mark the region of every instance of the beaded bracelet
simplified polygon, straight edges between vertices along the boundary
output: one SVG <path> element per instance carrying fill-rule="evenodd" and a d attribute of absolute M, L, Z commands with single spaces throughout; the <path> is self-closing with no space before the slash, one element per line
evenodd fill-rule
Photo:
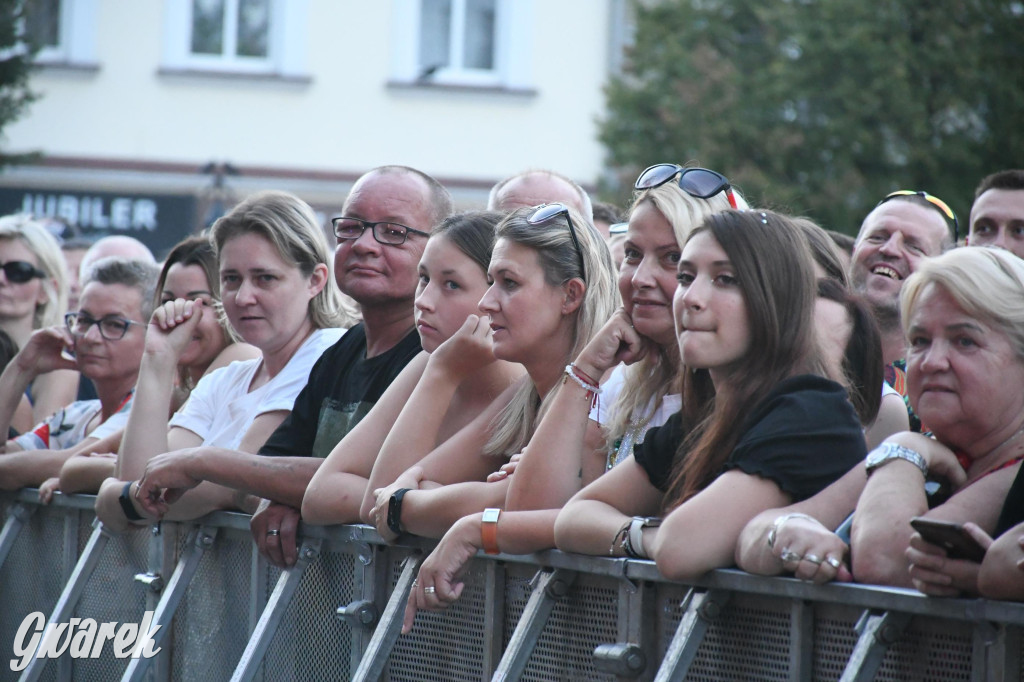
<path fill-rule="evenodd" d="M 601 392 L 601 388 L 596 382 L 588 381 L 589 376 L 578 369 L 574 364 L 570 363 L 565 369 L 564 383 L 570 378 L 582 388 L 585 390 L 585 400 L 589 401 L 592 410 L 597 404 L 598 398 Z"/>

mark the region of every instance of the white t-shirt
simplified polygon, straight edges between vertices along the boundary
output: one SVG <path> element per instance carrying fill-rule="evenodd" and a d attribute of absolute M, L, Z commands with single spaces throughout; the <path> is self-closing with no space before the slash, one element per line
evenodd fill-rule
<path fill-rule="evenodd" d="M 652 415 L 640 433 L 629 427 L 618 444 L 609 444 L 608 468 L 620 463 L 632 454 L 633 446 L 642 440 L 647 429 L 663 425 L 670 416 L 681 410 L 681 394 L 667 394 L 658 405 L 649 404 L 643 413 Z M 604 426 L 610 418 L 610 412 L 624 386 L 625 379 L 624 374 L 626 366 L 621 364 L 614 368 L 611 374 L 602 386 L 602 391 L 597 406 L 591 410 L 590 419 Z"/>
<path fill-rule="evenodd" d="M 237 449 L 256 417 L 264 413 L 282 410 L 290 411 L 298 394 L 306 384 L 312 367 L 322 353 L 341 338 L 345 330 L 332 328 L 317 330 L 308 338 L 279 373 L 267 383 L 250 392 L 248 388 L 263 359 L 259 358 L 234 362 L 203 377 L 193 390 L 185 405 L 171 418 L 169 425 L 188 429 L 203 439 L 203 445 Z"/>

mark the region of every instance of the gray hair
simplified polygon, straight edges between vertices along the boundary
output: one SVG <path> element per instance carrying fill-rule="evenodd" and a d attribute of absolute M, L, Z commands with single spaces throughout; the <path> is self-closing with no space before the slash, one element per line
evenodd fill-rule
<path fill-rule="evenodd" d="M 93 282 L 106 285 L 118 284 L 137 290 L 140 295 L 140 312 L 143 322 L 148 322 L 153 311 L 155 290 L 160 273 L 159 267 L 154 263 L 112 256 L 96 260 L 87 272 L 83 287 Z"/>

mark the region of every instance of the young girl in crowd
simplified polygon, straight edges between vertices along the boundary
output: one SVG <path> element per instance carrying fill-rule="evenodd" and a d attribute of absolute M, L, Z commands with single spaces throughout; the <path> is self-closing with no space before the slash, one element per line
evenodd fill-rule
<path fill-rule="evenodd" d="M 25 215 L 13 215 L 0 218 L 0 312 L 0 328 L 10 336 L 18 348 L 24 348 L 32 332 L 37 329 L 62 325 L 67 303 L 67 277 L 63 258 L 57 241 L 42 224 Z M 25 432 L 61 408 L 75 401 L 79 378 L 75 370 L 61 369 L 38 376 L 29 387 L 22 405 L 12 418 L 10 426 L 20 433 Z"/>
<path fill-rule="evenodd" d="M 813 317 L 816 294 L 814 270 L 806 241 L 787 218 L 770 212 L 728 211 L 712 216 L 691 233 L 682 251 L 673 308 L 683 370 L 682 409 L 662 427 L 649 430 L 632 458 L 578 493 L 559 514 L 554 530 L 559 549 L 590 554 L 655 558 L 662 573 L 671 579 L 692 579 L 714 568 L 731 565 L 737 537 L 751 516 L 780 502 L 812 496 L 864 457 L 865 447 L 861 427 L 841 385 L 827 379 L 817 346 Z"/>
<path fill-rule="evenodd" d="M 208 238 L 196 236 L 180 241 L 168 254 L 157 282 L 154 309 L 177 299 L 202 301 L 206 313 L 197 324 L 191 341 L 178 358 L 177 373 L 170 410 L 175 411 L 184 403 L 192 389 L 205 374 L 237 360 L 247 360 L 260 357 L 259 350 L 245 343 L 235 343 L 234 333 L 222 314 L 219 277 L 215 252 Z M 41 499 L 48 503 L 54 489 L 66 494 L 89 492 L 94 494 L 105 479 L 115 474 L 116 454 L 98 452 L 73 456 L 62 467 L 59 479 L 51 479 L 39 487 Z M 120 442 L 120 434 L 112 448 L 116 451 Z"/>
<path fill-rule="evenodd" d="M 242 339 L 262 351 L 262 358 L 233 363 L 200 379 L 184 407 L 167 422 L 179 360 L 190 347 L 203 318 L 216 312 L 206 308 L 202 298 L 171 300 L 155 311 L 146 338 L 146 352 L 140 371 L 136 398 L 120 449 L 117 478 L 104 482 L 97 500 L 97 514 L 110 528 L 124 528 L 129 520 L 142 520 L 142 507 L 135 498 L 136 481 L 150 459 L 167 452 L 190 448 L 191 456 L 202 459 L 204 446 L 254 453 L 290 411 L 296 395 L 305 384 L 312 364 L 344 333 L 338 326 L 352 323 L 341 313 L 339 293 L 328 266 L 330 253 L 312 208 L 293 195 L 282 192 L 263 192 L 251 196 L 214 224 L 210 238 L 217 252 L 224 310 L 230 323 Z M 193 519 L 213 509 L 241 506 L 235 492 L 206 482 L 189 491 L 169 512 L 166 518 Z"/>
<path fill-rule="evenodd" d="M 508 480 L 484 484 L 483 479 L 496 469 L 495 462 L 521 452 L 528 444 L 541 416 L 548 410 L 567 363 L 574 358 L 611 315 L 618 301 L 610 254 L 601 236 L 581 217 L 558 203 L 515 211 L 499 224 L 488 275 L 492 283 L 480 302 L 480 309 L 490 318 L 494 357 L 524 365 L 528 375 L 508 390 L 471 423 L 387 487 L 373 492 L 374 503 L 367 517 L 387 539 L 403 531 L 439 538 L 457 519 L 490 506 L 504 506 Z M 594 476 L 603 470 L 603 458 L 590 473 L 573 470 L 573 476 Z M 547 508 L 560 502 L 554 500 L 538 507 Z M 429 409 L 444 410 L 443 404 Z"/>
<path fill-rule="evenodd" d="M 579 394 L 583 387 L 567 381 L 559 385 L 550 407 L 521 458 L 498 473 L 497 479 L 514 467 L 504 510 L 499 519 L 501 530 L 495 549 L 510 553 L 534 552 L 554 546 L 554 522 L 560 507 L 585 483 L 627 459 L 648 428 L 661 425 L 680 408 L 680 398 L 672 386 L 678 381 L 680 362 L 671 309 L 681 248 L 692 228 L 714 213 L 731 207 L 724 191 L 703 199 L 692 184 L 694 173 L 714 173 L 703 169 L 691 169 L 681 182 L 671 182 L 679 171 L 650 187 L 641 174 L 624 241 L 624 258 L 619 271 L 618 285 L 623 305 L 576 358 L 573 365 L 596 377 L 607 373 L 596 408 L 588 411 Z M 456 579 L 466 562 L 483 547 L 483 512 L 465 516 L 452 527 L 424 563 L 409 598 L 405 629 L 410 629 L 416 608 L 441 609 L 457 599 L 463 587 Z M 597 433 L 597 449 L 587 439 Z"/>
<path fill-rule="evenodd" d="M 432 231 L 419 264 L 419 280 L 415 301 L 415 319 L 425 353 L 411 361 L 362 421 L 334 449 L 311 480 L 302 501 L 302 517 L 306 523 L 329 524 L 358 522 L 368 485 L 375 487 L 391 483 L 397 476 L 467 425 L 523 374 L 520 366 L 496 359 L 491 351 L 489 319 L 478 315 L 478 303 L 487 288 L 487 269 L 493 248 L 495 227 L 503 215 L 495 212 L 471 212 L 449 217 Z"/>

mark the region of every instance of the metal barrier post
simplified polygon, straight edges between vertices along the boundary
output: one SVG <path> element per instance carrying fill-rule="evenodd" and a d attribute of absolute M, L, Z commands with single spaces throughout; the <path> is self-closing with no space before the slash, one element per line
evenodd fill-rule
<path fill-rule="evenodd" d="M 710 624 L 719 616 L 724 605 L 729 601 L 730 593 L 722 590 L 710 590 L 701 594 L 691 590 L 683 600 L 686 605 L 683 617 L 666 652 L 664 659 L 655 677 L 655 682 L 679 681 L 684 679 Z"/>
<path fill-rule="evenodd" d="M 195 528 L 190 532 L 185 550 L 163 592 L 154 612 L 148 638 L 152 640 L 154 648 L 161 647 L 170 633 L 173 617 L 198 566 L 206 550 L 212 546 L 219 529 L 216 527 L 203 525 Z M 143 679 L 153 661 L 141 656 L 131 660 L 122 678 L 122 682 L 137 682 Z"/>
<path fill-rule="evenodd" d="M 560 569 L 550 571 L 542 569 L 537 575 L 537 583 L 531 594 L 523 613 L 512 634 L 507 648 L 492 678 L 492 682 L 504 682 L 508 680 L 518 680 L 524 669 L 556 602 L 566 595 L 576 576 L 576 572 Z"/>
<path fill-rule="evenodd" d="M 231 677 L 232 682 L 250 681 L 254 678 L 276 633 L 281 620 L 291 602 L 293 596 L 300 583 L 308 565 L 319 557 L 322 540 L 318 538 L 304 538 L 298 553 L 298 557 L 294 566 L 282 572 L 239 661 Z"/>
<path fill-rule="evenodd" d="M 110 538 L 110 533 L 99 520 L 94 520 L 94 530 L 88 542 L 54 608 L 48 621 L 47 627 L 55 626 L 69 619 L 74 608 L 78 602 L 89 579 L 95 569 Z M 39 678 L 49 659 L 34 657 L 19 678 L 20 682 L 33 682 Z M 41 638 L 39 646 L 46 644 Z"/>
<path fill-rule="evenodd" d="M 866 610 L 857 626 L 860 636 L 839 682 L 854 682 L 873 680 L 889 646 L 898 640 L 912 618 L 911 614 L 893 612 L 875 613 Z"/>
<path fill-rule="evenodd" d="M 404 614 L 405 605 L 413 582 L 417 574 L 421 558 L 411 555 L 404 560 L 402 570 L 394 589 L 379 620 L 368 645 L 363 653 L 358 667 L 352 678 L 352 682 L 359 682 L 380 679 L 384 666 L 399 636 Z"/>
<path fill-rule="evenodd" d="M 789 661 L 790 679 L 799 682 L 811 682 L 813 674 L 814 615 L 814 609 L 811 603 L 800 600 L 794 600 L 790 606 L 790 650 Z"/>
<path fill-rule="evenodd" d="M 29 508 L 24 505 L 15 503 L 11 505 L 7 511 L 7 517 L 0 535 L 0 567 L 1 569 L 7 556 L 14 545 L 18 535 L 27 520 L 35 509 L 35 507 Z"/>

